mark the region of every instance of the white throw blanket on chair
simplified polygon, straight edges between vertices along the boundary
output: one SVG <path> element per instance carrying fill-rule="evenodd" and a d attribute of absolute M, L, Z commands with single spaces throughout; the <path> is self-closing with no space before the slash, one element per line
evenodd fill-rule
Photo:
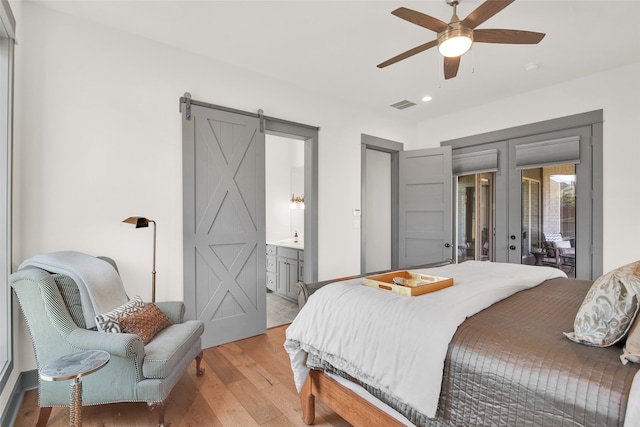
<path fill-rule="evenodd" d="M 107 312 L 129 301 L 121 279 L 115 268 L 106 261 L 84 253 L 72 251 L 61 251 L 37 255 L 24 261 L 17 269 L 21 270 L 30 267 L 35 267 L 53 273 L 67 275 L 76 282 L 80 293 L 81 302 L 87 328 L 96 327 L 95 318 L 97 314 Z"/>

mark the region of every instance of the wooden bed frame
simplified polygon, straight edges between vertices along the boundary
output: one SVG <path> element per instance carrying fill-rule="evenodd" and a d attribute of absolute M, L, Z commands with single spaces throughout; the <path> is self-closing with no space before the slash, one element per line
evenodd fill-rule
<path fill-rule="evenodd" d="M 311 426 L 315 420 L 315 399 L 317 398 L 339 415 L 346 421 L 355 426 L 403 427 L 403 424 L 376 406 L 361 397 L 356 393 L 342 385 L 319 370 L 311 370 L 300 394 L 301 404 L 304 422 Z"/>

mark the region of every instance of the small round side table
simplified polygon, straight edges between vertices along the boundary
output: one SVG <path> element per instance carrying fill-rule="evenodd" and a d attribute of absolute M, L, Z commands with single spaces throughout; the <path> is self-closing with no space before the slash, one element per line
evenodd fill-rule
<path fill-rule="evenodd" d="M 100 369 L 108 363 L 110 359 L 110 355 L 106 351 L 98 350 L 88 350 L 75 353 L 64 355 L 50 361 L 41 369 L 39 374 L 41 379 L 48 381 L 58 381 L 73 380 L 71 383 L 70 406 L 70 427 L 80 427 L 82 424 L 82 417 L 81 413 L 82 403 L 82 386 L 81 377 L 93 373 Z"/>
<path fill-rule="evenodd" d="M 531 253 L 535 258 L 535 266 L 543 266 L 543 260 L 546 253 L 545 251 L 540 251 L 532 250 Z"/>

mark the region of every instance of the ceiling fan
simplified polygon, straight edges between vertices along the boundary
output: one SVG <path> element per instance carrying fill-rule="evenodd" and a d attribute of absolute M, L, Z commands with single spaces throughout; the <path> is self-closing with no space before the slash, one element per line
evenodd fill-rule
<path fill-rule="evenodd" d="M 433 31 L 437 33 L 437 39 L 413 48 L 378 65 L 378 69 L 386 67 L 436 46 L 444 57 L 444 71 L 445 79 L 450 79 L 457 75 L 461 56 L 469 50 L 474 42 L 485 43 L 518 44 L 537 44 L 544 38 L 545 34 L 531 31 L 499 29 L 474 29 L 505 8 L 515 0 L 487 0 L 478 7 L 463 20 L 459 19 L 457 15 L 457 6 L 461 0 L 444 0 L 453 7 L 453 16 L 448 24 L 438 19 L 414 10 L 403 7 L 399 8 L 390 13 L 405 20 Z"/>

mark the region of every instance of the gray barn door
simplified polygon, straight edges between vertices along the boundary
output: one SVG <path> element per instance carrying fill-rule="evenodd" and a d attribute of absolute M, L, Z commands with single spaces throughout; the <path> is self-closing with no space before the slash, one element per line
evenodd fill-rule
<path fill-rule="evenodd" d="M 188 317 L 205 321 L 203 344 L 205 348 L 266 332 L 266 284 L 265 207 L 264 168 L 265 164 L 264 137 L 258 118 L 215 109 L 192 105 L 189 119 L 183 111 L 183 154 L 184 294 Z"/>
<path fill-rule="evenodd" d="M 405 268 L 430 262 L 434 262 L 452 258 L 452 170 L 451 147 L 446 146 L 435 148 L 400 152 L 399 177 L 399 245 L 398 268 Z"/>

